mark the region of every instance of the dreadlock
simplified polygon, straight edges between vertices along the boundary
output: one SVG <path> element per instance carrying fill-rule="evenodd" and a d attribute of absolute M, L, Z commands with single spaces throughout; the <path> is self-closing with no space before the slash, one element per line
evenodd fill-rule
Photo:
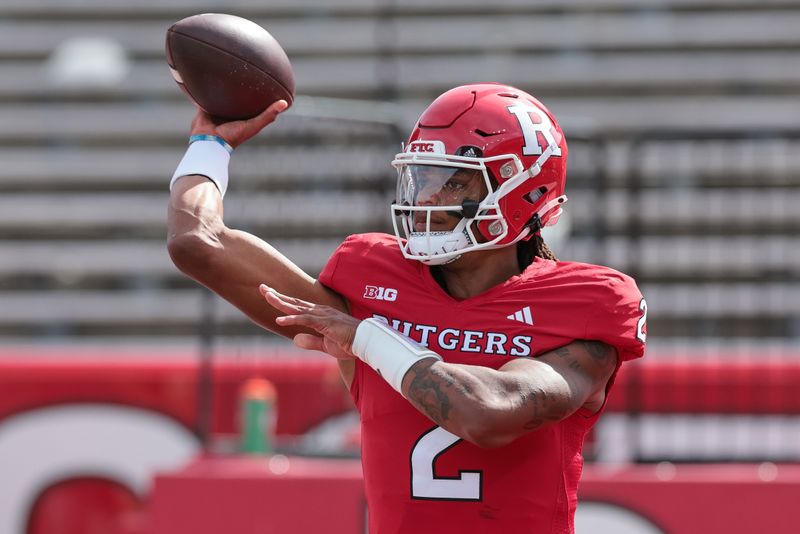
<path fill-rule="evenodd" d="M 519 265 L 521 271 L 523 271 L 533 262 L 535 257 L 539 257 L 545 259 L 558 261 L 558 258 L 546 244 L 540 234 L 537 231 L 531 239 L 518 242 L 517 247 L 517 257 Z"/>
<path fill-rule="evenodd" d="M 524 271 L 534 260 L 535 257 L 551 260 L 558 261 L 558 258 L 546 244 L 540 234 L 541 225 L 538 221 L 538 215 L 535 217 L 536 223 L 532 225 L 531 229 L 534 233 L 532 238 L 517 243 L 517 257 L 520 271 Z M 491 171 L 487 169 L 487 171 L 492 188 L 496 191 L 498 187 L 498 183 Z M 533 223 L 534 219 L 529 222 Z"/>

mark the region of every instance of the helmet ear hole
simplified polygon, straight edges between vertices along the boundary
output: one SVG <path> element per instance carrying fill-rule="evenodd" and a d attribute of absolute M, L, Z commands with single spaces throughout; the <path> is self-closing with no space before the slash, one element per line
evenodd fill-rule
<path fill-rule="evenodd" d="M 535 204 L 542 196 L 544 196 L 547 191 L 546 187 L 542 186 L 528 193 L 523 196 L 524 199 L 531 204 Z"/>

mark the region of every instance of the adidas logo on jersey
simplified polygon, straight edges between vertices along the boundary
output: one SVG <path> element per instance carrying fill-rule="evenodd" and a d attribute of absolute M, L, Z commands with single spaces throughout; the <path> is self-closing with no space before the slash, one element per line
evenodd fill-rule
<path fill-rule="evenodd" d="M 532 317 L 530 306 L 527 306 L 511 314 L 506 317 L 511 320 L 524 323 L 530 325 L 534 324 Z"/>

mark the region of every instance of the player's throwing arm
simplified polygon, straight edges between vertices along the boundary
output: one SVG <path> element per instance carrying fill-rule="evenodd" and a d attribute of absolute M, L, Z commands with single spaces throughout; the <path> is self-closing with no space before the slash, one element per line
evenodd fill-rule
<path fill-rule="evenodd" d="M 280 334 L 292 337 L 305 329 L 278 325 L 274 322 L 278 312 L 265 304 L 257 289 L 263 280 L 288 293 L 344 311 L 346 305 L 337 294 L 321 285 L 268 244 L 254 235 L 226 227 L 223 217 L 223 199 L 229 184 L 228 164 L 236 148 L 257 134 L 288 108 L 294 98 L 294 77 L 288 59 L 278 43 L 263 29 L 250 21 L 229 15 L 213 14 L 189 17 L 173 25 L 167 33 L 167 59 L 172 73 L 181 88 L 197 106 L 197 112 L 191 124 L 188 148 L 170 182 L 171 195 L 168 210 L 168 250 L 175 265 L 182 271 L 229 301 L 257 323 Z"/>

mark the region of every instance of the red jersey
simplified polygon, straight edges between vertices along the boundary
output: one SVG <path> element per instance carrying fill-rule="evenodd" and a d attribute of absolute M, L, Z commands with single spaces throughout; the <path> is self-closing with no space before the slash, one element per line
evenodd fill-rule
<path fill-rule="evenodd" d="M 361 417 L 363 466 L 371 534 L 419 533 L 520 534 L 571 533 L 582 460 L 582 440 L 599 416 L 583 408 L 560 422 L 529 433 L 502 448 L 482 449 L 440 428 L 398 393 L 371 368 L 357 359 L 351 393 Z M 441 355 L 448 362 L 498 368 L 516 357 L 534 357 L 579 339 L 598 340 L 617 348 L 620 362 L 644 355 L 644 299 L 631 278 L 611 269 L 587 264 L 536 259 L 523 273 L 472 298 L 460 301 L 448 295 L 435 281 L 427 265 L 403 257 L 394 237 L 384 234 L 362 234 L 348 237 L 332 256 L 321 275 L 319 281 L 345 297 L 355 318 L 380 317 L 400 332 Z"/>

